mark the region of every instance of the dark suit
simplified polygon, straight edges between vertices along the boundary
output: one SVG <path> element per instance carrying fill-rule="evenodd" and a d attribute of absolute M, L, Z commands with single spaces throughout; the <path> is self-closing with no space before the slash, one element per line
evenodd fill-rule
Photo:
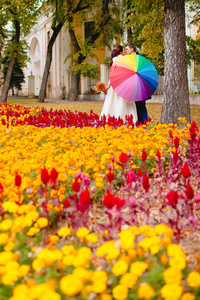
<path fill-rule="evenodd" d="M 138 119 L 139 124 L 141 121 L 142 125 L 146 120 L 147 123 L 148 119 L 148 115 L 146 107 L 146 100 L 151 99 L 151 97 L 148 98 L 142 101 L 139 101 L 135 102 L 137 111 Z M 141 54 L 137 52 L 136 51 L 136 55 L 140 55 L 144 57 L 147 57 L 143 54 Z"/>

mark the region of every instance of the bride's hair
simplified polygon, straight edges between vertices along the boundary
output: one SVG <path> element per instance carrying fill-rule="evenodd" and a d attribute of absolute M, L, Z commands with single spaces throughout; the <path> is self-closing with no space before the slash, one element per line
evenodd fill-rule
<path fill-rule="evenodd" d="M 120 45 L 116 46 L 111 52 L 111 57 L 110 66 L 112 66 L 113 62 L 113 58 L 117 56 L 123 51 L 123 47 Z"/>

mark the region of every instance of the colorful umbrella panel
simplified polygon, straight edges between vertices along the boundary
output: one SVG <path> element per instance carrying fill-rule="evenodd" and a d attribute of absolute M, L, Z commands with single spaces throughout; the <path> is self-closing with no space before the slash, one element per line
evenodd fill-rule
<path fill-rule="evenodd" d="M 131 101 L 141 101 L 146 99 L 150 97 L 154 93 L 157 88 L 158 84 L 158 75 L 157 71 L 155 67 L 148 59 L 140 55 L 131 54 L 120 57 L 116 60 L 110 71 L 110 83 L 117 94 L 124 99 Z"/>

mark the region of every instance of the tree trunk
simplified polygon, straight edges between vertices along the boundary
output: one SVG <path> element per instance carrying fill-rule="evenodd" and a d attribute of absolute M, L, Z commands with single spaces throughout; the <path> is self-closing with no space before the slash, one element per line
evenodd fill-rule
<path fill-rule="evenodd" d="M 10 86 L 10 83 L 14 67 L 16 62 L 16 58 L 14 57 L 12 57 L 10 61 L 9 66 L 7 71 L 6 76 L 3 87 L 2 93 L 0 98 L 0 102 L 7 102 L 7 97 Z M 20 33 L 20 25 L 18 21 L 16 19 L 14 23 L 15 27 L 15 40 L 14 44 L 17 46 L 19 45 Z M 17 50 L 12 51 L 15 52 L 17 52 Z"/>
<path fill-rule="evenodd" d="M 44 102 L 44 101 L 46 94 L 46 90 L 49 73 L 50 68 L 52 60 L 52 54 L 53 46 L 58 35 L 64 23 L 59 23 L 53 30 L 53 34 L 50 40 L 48 45 L 47 52 L 46 61 L 44 70 L 42 80 L 40 91 L 37 102 Z"/>
<path fill-rule="evenodd" d="M 187 74 L 186 46 L 185 27 L 185 0 L 165 0 L 164 19 L 164 42 L 165 46 L 164 87 L 164 99 L 161 117 L 160 122 L 168 124 L 171 123 L 175 123 L 181 125 L 180 121 L 178 121 L 178 117 L 185 117 L 188 122 L 190 122 L 190 115 L 189 94 Z"/>
<path fill-rule="evenodd" d="M 78 96 L 79 86 L 80 76 L 73 71 L 71 71 L 71 82 L 70 86 L 69 99 L 71 101 L 76 101 L 78 100 Z"/>

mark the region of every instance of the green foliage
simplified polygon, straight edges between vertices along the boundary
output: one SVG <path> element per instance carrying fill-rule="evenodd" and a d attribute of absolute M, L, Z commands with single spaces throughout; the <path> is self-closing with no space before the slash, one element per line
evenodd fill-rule
<path fill-rule="evenodd" d="M 84 77 L 88 77 L 92 79 L 97 79 L 97 78 L 99 74 L 99 67 L 90 63 L 86 62 L 88 61 L 83 61 L 82 63 L 77 65 L 77 66 L 72 67 L 72 69 L 71 70 L 75 72 L 75 73 L 83 76 Z"/>

